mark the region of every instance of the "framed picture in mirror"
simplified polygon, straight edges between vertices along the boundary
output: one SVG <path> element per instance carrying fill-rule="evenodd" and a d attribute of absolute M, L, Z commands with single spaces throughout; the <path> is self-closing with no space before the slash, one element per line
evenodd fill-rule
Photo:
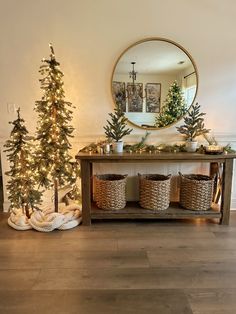
<path fill-rule="evenodd" d="M 126 112 L 126 96 L 125 83 L 123 82 L 113 81 L 112 84 L 113 99 L 115 99 L 115 103 L 120 105 L 123 112 Z"/>
<path fill-rule="evenodd" d="M 146 112 L 152 113 L 156 113 L 160 112 L 160 108 L 161 92 L 161 84 L 159 83 L 147 83 L 146 86 Z"/>
<path fill-rule="evenodd" d="M 127 87 L 128 105 L 128 112 L 143 112 L 143 84 L 141 83 L 127 83 Z"/>

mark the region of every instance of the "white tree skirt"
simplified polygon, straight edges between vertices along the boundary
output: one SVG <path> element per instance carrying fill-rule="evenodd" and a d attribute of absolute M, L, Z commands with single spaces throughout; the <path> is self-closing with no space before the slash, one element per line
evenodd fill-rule
<path fill-rule="evenodd" d="M 13 228 L 17 230 L 23 230 L 34 229 L 38 231 L 45 232 L 49 232 L 55 229 L 64 230 L 70 229 L 76 227 L 81 223 L 82 219 L 80 206 L 76 204 L 72 204 L 67 206 L 64 204 L 59 207 L 59 213 L 54 212 L 53 205 L 48 205 L 41 210 L 34 211 L 31 215 L 30 220 L 25 216 L 20 209 L 11 214 L 8 220 L 8 224 Z"/>
<path fill-rule="evenodd" d="M 9 218 L 8 219 L 8 225 L 17 230 L 27 230 L 32 229 L 32 226 L 30 224 L 28 219 L 26 215 L 22 213 L 22 209 L 17 209 L 13 212 L 11 213 Z"/>

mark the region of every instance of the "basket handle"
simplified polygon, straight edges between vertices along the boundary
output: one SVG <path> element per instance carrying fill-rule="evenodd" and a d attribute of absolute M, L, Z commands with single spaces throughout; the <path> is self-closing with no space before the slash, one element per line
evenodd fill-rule
<path fill-rule="evenodd" d="M 211 175 L 213 176 L 208 176 L 212 179 L 210 180 L 215 180 L 216 174 Z M 185 177 L 184 176 L 180 171 L 178 173 L 181 177 Z"/>
<path fill-rule="evenodd" d="M 168 178 L 169 178 L 173 175 L 169 174 L 165 176 L 167 177 Z M 143 174 L 138 173 L 138 174 L 139 179 L 142 175 Z"/>

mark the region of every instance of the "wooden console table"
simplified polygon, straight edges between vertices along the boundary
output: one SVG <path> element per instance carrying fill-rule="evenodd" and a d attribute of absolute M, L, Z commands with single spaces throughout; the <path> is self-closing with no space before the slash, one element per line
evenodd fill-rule
<path fill-rule="evenodd" d="M 82 216 L 84 225 L 91 225 L 91 219 L 109 219 L 134 218 L 167 219 L 211 218 L 218 218 L 220 224 L 229 225 L 232 180 L 233 170 L 233 161 L 236 156 L 236 154 L 230 154 L 212 155 L 193 153 L 168 153 L 161 152 L 157 153 L 134 153 L 110 154 L 78 153 L 76 159 L 80 162 L 81 172 L 82 198 Z M 214 206 L 210 209 L 206 211 L 194 211 L 183 209 L 177 205 L 173 205 L 171 204 L 169 208 L 163 211 L 154 211 L 141 208 L 138 204 L 138 202 L 127 202 L 127 205 L 124 209 L 115 211 L 110 211 L 98 209 L 92 202 L 92 187 L 93 165 L 95 163 L 158 163 L 165 163 L 172 162 L 180 163 L 191 162 L 208 162 L 210 165 L 210 172 L 218 164 L 223 164 L 221 199 L 220 206 Z"/>

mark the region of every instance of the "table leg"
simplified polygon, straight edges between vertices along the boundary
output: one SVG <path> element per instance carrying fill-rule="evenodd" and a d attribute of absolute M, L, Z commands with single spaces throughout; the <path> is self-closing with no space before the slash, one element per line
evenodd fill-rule
<path fill-rule="evenodd" d="M 85 160 L 81 160 L 80 164 L 81 166 L 81 178 L 82 198 L 82 217 L 83 225 L 89 226 L 91 223 L 91 177 L 92 173 L 91 172 L 92 168 L 91 167 L 90 162 L 89 162 Z"/>
<path fill-rule="evenodd" d="M 218 184 L 218 178 L 219 164 L 217 162 L 214 162 L 210 163 L 210 176 L 213 177 L 214 177 L 214 181 L 213 194 L 213 201 L 214 201 L 216 196 Z"/>
<path fill-rule="evenodd" d="M 220 224 L 227 225 L 229 224 L 230 211 L 231 199 L 232 178 L 233 172 L 233 159 L 226 159 L 223 167 L 222 186 L 222 191 L 221 208 L 221 212 L 222 216 L 221 217 Z"/>

